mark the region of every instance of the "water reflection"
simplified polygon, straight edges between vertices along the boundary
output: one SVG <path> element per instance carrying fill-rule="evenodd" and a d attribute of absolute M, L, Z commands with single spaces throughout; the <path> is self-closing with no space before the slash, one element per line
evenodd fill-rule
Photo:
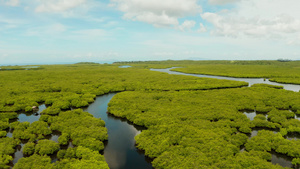
<path fill-rule="evenodd" d="M 129 68 L 133 66 L 124 65 L 123 66 L 119 66 L 119 68 Z"/>
<path fill-rule="evenodd" d="M 13 162 L 12 160 L 13 165 L 16 164 L 19 159 L 23 157 L 23 151 L 22 153 L 23 147 L 25 143 L 22 143 L 16 147 L 16 151 L 13 156 Z"/>
<path fill-rule="evenodd" d="M 244 81 L 249 83 L 249 87 L 253 85 L 253 84 L 262 83 L 266 84 L 283 86 L 285 90 L 289 90 L 298 92 L 300 89 L 300 85 L 288 84 L 284 84 L 280 83 L 272 82 L 267 79 L 261 78 L 239 78 L 220 76 L 209 75 L 195 74 L 184 73 L 172 71 L 170 70 L 175 68 L 177 67 L 171 67 L 173 68 L 161 69 L 151 69 L 149 70 L 163 72 L 171 74 L 184 75 L 199 77 L 211 78 L 220 79 L 230 80 L 237 81 Z"/>
<path fill-rule="evenodd" d="M 44 104 L 41 105 L 37 108 L 39 108 L 38 111 L 31 113 L 21 113 L 18 117 L 19 120 L 17 121 L 23 122 L 27 121 L 31 123 L 35 121 L 38 121 L 40 117 L 40 113 L 45 109 L 46 109 L 46 105 Z"/>
<path fill-rule="evenodd" d="M 255 112 L 249 111 L 244 111 L 243 114 L 245 114 L 250 120 L 254 120 L 255 115 L 256 117 L 256 112 L 254 111 Z"/>
<path fill-rule="evenodd" d="M 151 164 L 151 160 L 147 159 L 144 154 L 135 147 L 135 142 L 134 137 L 141 132 L 141 131 L 146 128 L 134 126 L 127 122 L 127 120 L 121 118 L 117 118 L 107 112 L 107 106 L 110 100 L 116 93 L 113 93 L 98 97 L 97 98 L 94 103 L 93 103 L 87 108 L 83 111 L 87 111 L 95 116 L 95 117 L 100 118 L 105 121 L 105 125 L 108 130 L 108 141 L 106 147 L 105 145 L 104 154 L 106 161 L 111 169 L 123 169 L 127 168 L 134 169 L 134 168 L 138 169 L 143 168 L 143 169 L 152 168 Z"/>
<path fill-rule="evenodd" d="M 283 167 L 285 167 L 294 168 L 294 167 L 291 162 L 293 158 L 292 157 L 288 157 L 288 156 L 277 153 L 274 151 L 271 152 L 272 156 L 271 162 L 274 164 L 278 164 Z"/>
<path fill-rule="evenodd" d="M 108 132 L 108 142 L 105 142 L 105 148 L 103 153 L 108 164 L 110 168 L 115 169 L 122 169 L 128 168 L 132 169 L 137 168 L 137 169 L 144 168 L 152 168 L 151 159 L 147 158 L 142 151 L 138 150 L 135 146 L 135 142 L 134 137 L 139 134 L 146 128 L 134 125 L 126 120 L 127 119 L 118 118 L 108 113 L 106 113 L 107 111 L 108 104 L 111 99 L 116 93 L 110 93 L 96 98 L 95 102 L 88 107 L 83 110 L 93 114 L 95 118 L 100 118 L 105 121 Z M 32 114 L 20 114 L 18 118 L 21 123 L 27 121 L 31 123 L 39 120 L 40 116 L 40 112 L 47 108 L 44 104 L 39 106 L 39 110 Z M 23 139 L 22 144 L 17 146 L 16 151 L 13 156 L 14 158 L 12 162 L 11 167 L 21 158 L 24 157 L 22 151 L 23 147 L 27 141 Z M 53 131 L 51 135 L 46 136 L 45 139 L 54 140 L 52 141 L 58 142 L 58 139 L 61 133 L 57 131 Z M 57 157 L 56 153 L 50 156 L 53 162 L 57 161 Z M 68 146 L 61 146 L 61 149 L 66 149 L 70 147 L 74 147 L 70 141 Z M 12 138 L 12 131 L 8 130 L 7 136 Z"/>

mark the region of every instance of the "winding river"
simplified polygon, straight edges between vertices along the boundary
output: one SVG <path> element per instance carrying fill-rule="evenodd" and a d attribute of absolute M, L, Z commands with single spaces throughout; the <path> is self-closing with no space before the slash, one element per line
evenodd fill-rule
<path fill-rule="evenodd" d="M 141 132 L 144 128 L 140 127 L 130 124 L 127 120 L 118 118 L 114 116 L 107 113 L 108 104 L 111 99 L 116 93 L 110 93 L 96 98 L 95 102 L 91 104 L 88 108 L 83 110 L 91 113 L 94 117 L 99 118 L 105 121 L 105 126 L 108 130 L 108 141 L 105 147 L 104 152 L 104 156 L 108 164 L 111 169 L 152 169 L 151 160 L 145 157 L 144 153 L 139 150 L 135 147 L 135 142 L 134 137 Z"/>
<path fill-rule="evenodd" d="M 108 113 L 107 114 L 107 110 L 108 104 L 112 98 L 116 93 L 111 93 L 97 97 L 93 103 L 83 110 L 88 112 L 97 118 L 100 118 L 105 121 L 105 126 L 108 131 L 108 140 L 105 144 L 104 155 L 106 161 L 111 169 L 152 169 L 151 159 L 147 158 L 142 151 L 138 150 L 135 146 L 135 142 L 134 137 L 141 132 L 144 128 L 133 124 L 124 119 L 118 118 Z M 38 112 L 31 114 L 26 114 L 22 113 L 18 116 L 18 120 L 21 122 L 27 121 L 31 123 L 39 120 L 40 116 L 40 112 L 46 108 L 44 104 L 39 106 Z M 16 164 L 19 159 L 23 157 L 22 149 L 26 142 L 22 142 L 19 146 L 18 145 L 14 154 L 14 159 L 11 165 L 11 167 Z M 48 139 L 58 142 L 58 138 L 60 134 L 55 132 L 49 136 L 48 135 Z M 51 156 L 53 162 L 57 161 L 57 157 L 55 155 Z M 12 132 L 10 131 L 7 135 L 8 137 L 12 137 Z M 71 141 L 69 146 L 63 147 L 65 149 L 72 146 Z"/>
<path fill-rule="evenodd" d="M 134 137 L 146 128 L 144 128 L 133 124 L 124 119 L 118 118 L 106 112 L 107 110 L 108 104 L 112 98 L 116 93 L 111 93 L 96 97 L 95 103 L 93 103 L 83 110 L 88 112 L 92 114 L 95 118 L 100 118 L 105 121 L 105 126 L 108 130 L 108 140 L 106 143 L 105 148 L 103 153 L 108 164 L 111 169 L 152 169 L 151 160 L 146 157 L 143 152 L 142 152 L 135 147 L 135 142 Z M 284 89 L 298 92 L 300 89 L 300 85 L 283 84 L 272 82 L 266 79 L 260 78 L 237 78 L 218 76 L 205 75 L 191 74 L 171 71 L 172 67 L 167 69 L 150 69 L 153 71 L 165 72 L 170 74 L 185 75 L 210 78 L 231 80 L 248 82 L 250 86 L 257 83 L 262 83 L 276 85 L 280 85 L 284 87 Z M 292 167 L 291 163 L 291 159 L 285 156 L 279 155 L 281 154 L 272 153 L 272 163 L 276 164 L 277 163 L 285 167 Z M 21 114 L 19 116 L 19 121 L 22 122 L 26 121 L 33 122 L 38 120 L 40 116 L 40 112 L 46 108 L 44 104 L 39 106 L 39 112 L 31 115 Z M 23 157 L 22 148 L 24 144 L 23 142 L 21 145 L 17 147 L 17 151 L 14 155 L 14 159 L 13 164 L 17 162 L 19 158 Z M 244 112 L 250 118 L 254 118 L 257 112 Z M 49 139 L 57 141 L 59 134 L 53 133 Z M 258 130 L 253 130 L 252 137 L 256 134 Z M 12 133 L 8 132 L 7 136 L 12 138 Z M 293 136 L 289 139 L 294 139 L 298 138 L 298 136 Z M 52 161 L 56 161 L 55 156 Z"/>
<path fill-rule="evenodd" d="M 170 74 L 183 75 L 185 75 L 199 77 L 212 78 L 217 79 L 221 79 L 237 81 L 244 81 L 249 83 L 249 87 L 254 84 L 261 83 L 273 85 L 276 85 L 283 86 L 285 90 L 296 91 L 297 93 L 300 89 L 300 85 L 288 84 L 284 84 L 280 83 L 272 82 L 267 79 L 261 78 L 239 78 L 220 76 L 207 75 L 197 74 L 192 74 L 179 72 L 173 71 L 170 70 L 178 67 L 171 67 L 173 68 L 161 69 L 151 69 L 149 70 L 163 72 Z"/>

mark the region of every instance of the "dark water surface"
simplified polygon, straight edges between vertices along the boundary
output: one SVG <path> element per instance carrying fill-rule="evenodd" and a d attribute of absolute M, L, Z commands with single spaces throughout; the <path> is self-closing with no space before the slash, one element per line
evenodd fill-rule
<path fill-rule="evenodd" d="M 93 103 L 83 110 L 88 112 L 97 118 L 100 118 L 105 121 L 105 126 L 108 130 L 108 141 L 106 147 L 105 145 L 104 154 L 105 158 L 108 164 L 111 169 L 151 169 L 152 167 L 150 158 L 145 157 L 144 153 L 135 147 L 135 142 L 134 137 L 141 132 L 145 128 L 137 126 L 131 123 L 124 119 L 117 118 L 112 115 L 107 113 L 108 104 L 111 99 L 116 93 L 111 93 L 106 95 L 98 96 L 96 99 L 94 103 Z M 40 116 L 40 112 L 47 108 L 44 104 L 39 106 L 39 110 L 35 113 L 31 114 L 20 114 L 18 118 L 20 122 L 28 121 L 31 123 L 39 120 Z M 11 166 L 17 163 L 18 160 L 23 157 L 22 149 L 25 143 L 24 141 L 21 145 L 17 146 L 13 161 Z M 52 135 L 46 136 L 46 139 L 52 140 L 58 142 L 58 138 L 61 133 L 54 131 Z M 64 147 L 62 145 L 61 149 L 66 149 L 69 147 L 74 147 L 70 141 L 69 145 Z M 53 162 L 57 161 L 56 154 L 51 156 Z M 12 132 L 10 131 L 7 135 L 8 137 L 12 137 Z"/>
<path fill-rule="evenodd" d="M 140 151 L 135 147 L 135 142 L 134 137 L 141 132 L 143 128 L 135 126 L 129 123 L 125 120 L 116 117 L 107 113 L 108 104 L 111 99 L 116 93 L 109 94 L 97 97 L 94 103 L 92 103 L 89 107 L 83 110 L 95 115 L 93 116 L 99 118 L 105 121 L 105 126 L 108 130 L 108 142 L 104 150 L 104 154 L 106 161 L 111 169 L 143 169 L 152 168 L 151 161 Z"/>
<path fill-rule="evenodd" d="M 173 68 L 161 69 L 151 69 L 149 70 L 163 72 L 171 74 L 181 75 L 185 75 L 199 77 L 211 78 L 220 79 L 230 80 L 239 81 L 244 81 L 249 83 L 249 86 L 252 86 L 253 84 L 262 83 L 266 84 L 283 86 L 285 90 L 296 91 L 297 93 L 300 89 L 300 85 L 288 84 L 284 84 L 280 83 L 272 82 L 267 79 L 261 78 L 239 78 L 220 76 L 209 75 L 195 74 L 184 73 L 172 71 L 170 70 L 175 68 L 174 66 Z"/>

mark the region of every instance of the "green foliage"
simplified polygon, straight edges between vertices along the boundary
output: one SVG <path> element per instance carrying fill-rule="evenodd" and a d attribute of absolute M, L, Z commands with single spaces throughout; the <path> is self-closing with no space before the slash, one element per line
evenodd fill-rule
<path fill-rule="evenodd" d="M 287 135 L 288 133 L 287 129 L 285 128 L 280 128 L 280 134 L 283 136 Z"/>
<path fill-rule="evenodd" d="M 3 130 L 9 128 L 9 124 L 8 119 L 1 119 L 0 122 L 0 130 Z"/>
<path fill-rule="evenodd" d="M 270 78 L 274 81 L 300 83 L 299 76 L 298 62 L 254 61 L 205 61 L 201 62 L 187 61 L 168 61 L 164 62 L 152 62 L 130 63 L 134 67 L 126 69 L 119 69 L 118 64 L 112 65 L 88 64 L 64 65 L 48 65 L 34 71 L 0 71 L 0 85 L 2 90 L 0 94 L 0 112 L 7 112 L 32 111 L 32 107 L 44 102 L 51 106 L 44 110 L 39 122 L 29 123 L 14 122 L 9 125 L 13 131 L 13 138 L 8 139 L 11 143 L 7 141 L 0 142 L 0 149 L 3 153 L 13 153 L 19 139 L 28 140 L 34 142 L 38 140 L 37 146 L 30 142 L 24 146 L 29 155 L 33 150 L 37 153 L 27 158 L 21 158 L 14 168 L 108 168 L 103 156 L 98 151 L 103 149 L 103 140 L 107 140 L 107 131 L 104 126 L 104 122 L 81 110 L 77 110 L 62 112 L 73 107 L 84 107 L 93 102 L 96 96 L 111 92 L 128 91 L 116 95 L 109 105 L 110 112 L 120 117 L 124 117 L 136 124 L 149 127 L 136 137 L 138 148 L 145 150 L 146 155 L 154 157 L 153 166 L 159 168 L 281 168 L 268 162 L 271 155 L 265 151 L 273 150 L 298 158 L 299 154 L 298 142 L 286 140 L 281 136 L 291 132 L 300 132 L 300 121 L 292 118 L 293 112 L 286 111 L 291 109 L 295 112 L 300 111 L 300 101 L 298 93 L 279 90 L 277 86 L 261 85 L 255 85 L 251 88 L 231 89 L 249 85 L 248 83 L 186 76 L 170 75 L 145 69 L 152 67 L 161 68 L 178 66 L 177 71 L 241 77 L 261 77 Z M 252 128 L 257 126 L 271 128 L 281 128 L 278 134 L 263 132 L 247 141 L 247 137 L 244 133 L 251 133 Z M 59 150 L 59 144 L 65 145 L 71 140 L 76 147 L 58 151 L 58 155 L 61 160 L 52 165 L 50 158 L 40 154 L 52 154 Z M 245 109 L 268 113 L 269 122 L 264 117 L 257 116 L 252 122 L 240 111 Z M 51 134 L 55 129 L 63 134 L 59 138 L 59 143 L 49 142 L 42 140 L 45 136 Z M 12 115 L 0 113 L 0 126 L 3 130 L 8 128 L 8 119 L 16 118 L 17 114 Z M 246 143 L 246 149 L 251 152 L 239 152 L 240 147 Z M 4 160 L 10 157 L 1 156 Z M 0 166 L 7 164 L 5 160 Z M 223 90 L 208 90 L 210 89 L 225 89 Z M 261 140 L 261 145 L 255 142 Z M 288 147 L 295 147 L 294 150 Z"/>
<path fill-rule="evenodd" d="M 60 150 L 57 155 L 59 159 L 69 159 L 76 158 L 76 152 L 77 148 L 69 148 L 66 150 Z"/>
<path fill-rule="evenodd" d="M 180 68 L 176 68 L 172 70 L 187 73 L 199 74 L 214 75 L 235 77 L 252 78 L 270 78 L 270 81 L 273 81 L 281 83 L 285 83 L 300 84 L 300 76 L 299 61 L 286 62 L 270 61 L 231 61 L 233 62 L 227 61 L 209 61 L 187 62 L 177 61 L 168 67 L 173 67 L 173 65 L 177 67 L 182 67 Z M 270 86 L 264 85 L 264 87 L 274 87 Z M 148 65 L 152 67 L 149 63 Z M 278 86 L 277 88 L 282 88 Z"/>
<path fill-rule="evenodd" d="M 41 112 L 41 114 L 50 115 L 56 115 L 60 113 L 61 111 L 61 109 L 53 106 L 54 107 L 49 107 Z"/>
<path fill-rule="evenodd" d="M 63 112 L 62 112 L 57 116 L 49 117 L 47 121 L 50 125 L 50 129 L 60 131 L 62 135 L 58 142 L 66 144 L 67 136 L 72 140 L 74 145 L 80 145 L 97 148 L 98 151 L 104 148 L 102 141 L 107 140 L 107 129 L 103 126 L 106 124 L 102 120 L 95 118 L 90 114 L 81 110 L 81 109 Z M 86 141 L 89 140 L 90 142 Z"/>
<path fill-rule="evenodd" d="M 285 123 L 290 119 L 295 117 L 295 113 L 292 112 L 287 110 L 278 110 L 274 109 L 268 113 L 268 119 L 272 122 L 278 123 L 281 124 Z"/>
<path fill-rule="evenodd" d="M 4 137 L 8 134 L 7 133 L 6 131 L 0 131 L 0 137 Z"/>
<path fill-rule="evenodd" d="M 35 147 L 35 152 L 41 155 L 53 154 L 54 153 L 58 151 L 60 147 L 59 144 L 54 141 L 50 140 L 39 140 L 36 146 Z"/>
<path fill-rule="evenodd" d="M 292 160 L 292 164 L 295 165 L 300 165 L 300 158 L 295 158 Z"/>
<path fill-rule="evenodd" d="M 251 88 L 246 88 L 219 90 L 201 91 L 168 91 L 163 92 L 135 91 L 119 93 L 112 98 L 108 108 L 109 112 L 119 117 L 126 118 L 136 124 L 145 126 L 149 129 L 143 131 L 135 137 L 138 148 L 144 150 L 146 155 L 155 159 L 152 165 L 156 168 L 195 168 L 195 166 L 202 168 L 219 168 L 224 165 L 227 168 L 242 168 L 247 167 L 280 168 L 267 162 L 270 158 L 269 151 L 273 150 L 279 153 L 283 153 L 292 156 L 298 156 L 295 149 L 295 151 L 289 148 L 287 152 L 283 152 L 285 148 L 279 145 L 290 145 L 291 141 L 284 142 L 282 136 L 292 131 L 293 127 L 299 129 L 300 125 L 300 121 L 295 119 L 291 119 L 293 112 L 286 110 L 277 110 L 280 108 L 290 107 L 293 103 L 289 101 L 298 98 L 298 93 L 271 88 L 261 87 L 255 87 Z M 269 112 L 268 119 L 274 115 L 280 115 L 287 121 L 283 123 L 276 121 L 268 121 L 264 115 L 258 114 L 251 122 L 240 110 L 248 109 L 250 104 L 253 109 L 258 107 L 267 108 Z M 275 134 L 271 131 L 260 131 L 257 136 L 250 139 L 243 133 L 251 133 L 253 127 L 260 127 L 274 129 L 281 129 L 281 133 Z M 247 154 L 250 152 L 239 153 L 240 146 L 245 145 L 247 151 L 249 151 L 253 154 Z M 250 159 L 243 159 L 248 155 Z M 256 157 L 255 153 L 261 154 Z"/>
<path fill-rule="evenodd" d="M 51 159 L 50 157 L 45 155 L 43 156 L 37 155 L 39 154 L 35 154 L 29 157 L 24 157 L 18 160 L 19 161 L 15 164 L 14 169 L 37 169 L 52 168 L 53 166 L 53 164 L 51 164 Z"/>
<path fill-rule="evenodd" d="M 25 144 L 23 148 L 23 154 L 28 155 L 32 155 L 35 151 L 35 143 L 31 142 L 29 142 Z"/>
<path fill-rule="evenodd" d="M 4 169 L 9 168 L 11 167 L 6 164 L 8 164 L 13 160 L 12 156 L 11 156 L 4 154 L 0 154 L 0 168 Z"/>
<path fill-rule="evenodd" d="M 5 112 L 0 112 L 0 119 L 14 119 L 18 118 L 18 114 L 14 112 L 10 112 L 4 113 Z"/>
<path fill-rule="evenodd" d="M 58 141 L 60 145 L 67 145 L 69 142 L 69 135 L 67 133 L 63 133 L 63 134 L 59 136 Z"/>
<path fill-rule="evenodd" d="M 12 139 L 14 138 L 5 137 L 4 138 L 0 138 L 0 154 L 6 155 L 10 155 L 14 153 L 15 151 L 14 147 L 15 148 L 19 143 L 18 140 Z"/>
<path fill-rule="evenodd" d="M 267 160 L 271 160 L 271 154 L 261 151 L 255 151 L 251 150 L 250 152 L 245 152 L 239 153 L 233 158 L 234 157 L 229 157 L 228 159 L 220 161 L 219 163 L 215 164 L 216 168 L 224 168 L 228 169 L 235 168 L 254 168 L 275 169 L 279 169 L 284 168 L 278 165 L 272 165 L 271 163 L 267 162 Z"/>
<path fill-rule="evenodd" d="M 249 140 L 245 145 L 246 150 L 248 151 L 252 150 L 259 151 L 269 151 L 269 153 L 272 149 L 272 141 L 274 134 L 272 131 L 262 130 L 260 131 L 258 131 L 257 136 L 254 137 Z"/>
<path fill-rule="evenodd" d="M 45 137 L 47 135 L 51 134 L 52 132 L 49 128 L 48 124 L 46 122 L 40 121 L 36 121 L 31 124 L 26 122 L 21 123 L 17 122 L 12 123 L 11 127 L 14 129 L 13 133 L 13 137 L 19 139 L 25 140 L 34 141 L 37 139 L 41 139 Z"/>
<path fill-rule="evenodd" d="M 31 106 L 26 106 L 25 108 L 25 112 L 32 112 L 33 110 Z"/>
<path fill-rule="evenodd" d="M 279 127 L 277 128 L 281 127 L 281 126 L 275 123 L 274 123 L 267 121 L 265 116 L 260 114 L 259 114 L 255 116 L 253 121 L 252 122 L 255 127 L 263 127 L 270 128 L 274 128 Z"/>
<path fill-rule="evenodd" d="M 70 102 L 68 101 L 58 101 L 54 102 L 54 104 L 52 106 L 59 109 L 64 110 L 66 110 L 70 108 Z"/>
<path fill-rule="evenodd" d="M 103 155 L 102 155 L 98 153 L 100 152 L 91 150 L 91 149 L 80 146 L 76 147 L 78 148 L 69 148 L 66 150 L 60 150 L 58 153 L 58 157 L 60 161 L 56 163 L 54 168 L 56 169 L 65 168 L 82 168 L 86 169 L 95 168 L 108 169 L 108 167 L 107 163 L 106 163 Z"/>
<path fill-rule="evenodd" d="M 262 84 L 264 83 L 260 84 L 254 84 L 250 87 L 266 87 L 278 89 L 283 89 L 283 86 L 274 85 L 266 84 Z"/>
<path fill-rule="evenodd" d="M 86 147 L 94 151 L 99 151 L 104 149 L 104 145 L 102 141 L 95 139 L 97 138 L 93 138 L 89 137 L 84 139 L 85 138 L 81 137 L 83 139 L 76 139 L 74 142 L 73 140 L 73 144 L 77 146 L 81 146 Z"/>
<path fill-rule="evenodd" d="M 80 65 L 51 65 L 43 66 L 43 69 L 35 70 L 34 73 L 31 71 L 0 71 L 1 78 L 0 82 L 2 90 L 0 94 L 0 111 L 31 111 L 30 109 L 34 106 L 38 106 L 38 103 L 44 102 L 48 105 L 54 105 L 54 107 L 62 109 L 67 109 L 71 106 L 78 107 L 83 107 L 94 101 L 95 95 L 100 95 L 111 92 L 138 90 L 188 90 L 213 89 L 239 87 L 247 85 L 247 83 L 224 80 L 220 80 L 182 76 L 170 75 L 163 73 L 150 71 L 145 69 L 136 68 L 128 69 L 122 69 L 118 68 L 118 65 L 102 65 L 98 64 L 94 65 L 78 64 Z"/>

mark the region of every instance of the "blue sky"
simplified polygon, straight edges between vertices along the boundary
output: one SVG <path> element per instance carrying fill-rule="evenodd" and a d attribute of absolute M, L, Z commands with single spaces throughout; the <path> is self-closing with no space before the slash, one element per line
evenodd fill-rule
<path fill-rule="evenodd" d="M 71 0 L 0 0 L 0 65 L 9 64 L 33 64 L 72 63 L 82 61 L 100 62 L 105 61 L 165 60 L 170 59 L 174 60 L 191 59 L 244 60 L 264 60 L 284 58 L 296 60 L 300 58 L 300 13 L 298 9 L 300 1 L 295 0 L 171 0 Z"/>

